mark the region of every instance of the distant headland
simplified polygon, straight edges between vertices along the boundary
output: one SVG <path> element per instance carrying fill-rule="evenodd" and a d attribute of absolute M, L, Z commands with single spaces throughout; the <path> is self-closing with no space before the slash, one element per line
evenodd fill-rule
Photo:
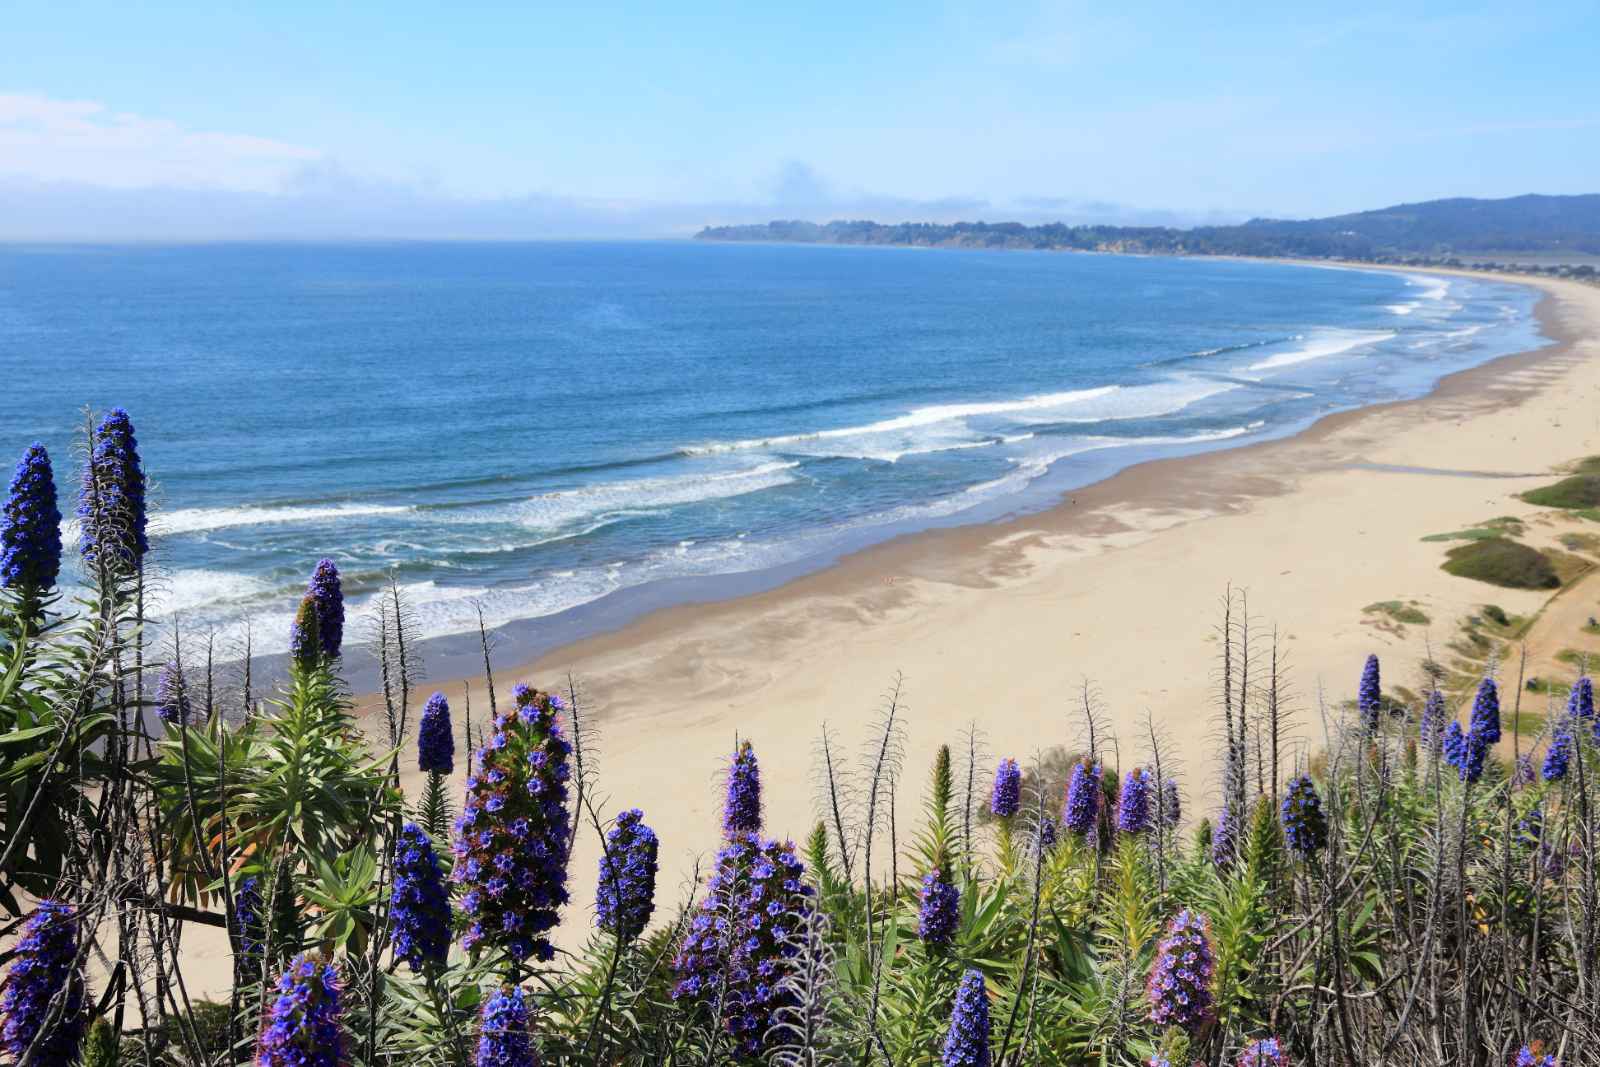
<path fill-rule="evenodd" d="M 909 246 L 947 248 L 1049 250 L 1160 254 L 1311 258 L 1500 269 L 1515 267 L 1538 272 L 1593 278 L 1600 267 L 1600 194 L 1553 196 L 1532 194 L 1499 200 L 1459 198 L 1400 205 L 1372 211 L 1308 220 L 1254 219 L 1239 225 L 1188 228 L 969 222 L 954 223 L 837 221 L 821 224 L 796 220 L 776 220 L 763 224 L 707 227 L 696 235 L 699 240 L 717 241 Z"/>

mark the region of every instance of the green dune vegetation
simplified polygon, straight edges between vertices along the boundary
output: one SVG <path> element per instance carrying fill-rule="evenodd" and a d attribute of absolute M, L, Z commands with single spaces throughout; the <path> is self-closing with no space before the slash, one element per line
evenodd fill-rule
<path fill-rule="evenodd" d="M 1509 669 L 1526 621 L 1489 605 L 1467 623 L 1446 667 L 1426 657 L 1407 684 L 1384 684 L 1376 654 L 1354 676 L 1355 699 L 1296 697 L 1278 640 L 1230 594 L 1217 630 L 1214 753 L 1176 752 L 1155 714 L 1120 735 L 1088 685 L 1035 755 L 988 752 L 983 706 L 926 768 L 906 765 L 907 713 L 895 689 L 852 739 L 824 727 L 814 750 L 815 811 L 771 811 L 763 801 L 761 759 L 795 760 L 747 736 L 731 745 L 722 786 L 721 849 L 676 900 L 657 885 L 660 841 L 639 808 L 626 781 L 606 781 L 605 752 L 578 691 L 498 686 L 486 656 L 488 706 L 456 714 L 441 694 L 413 709 L 417 648 L 402 587 L 391 585 L 368 635 L 383 677 L 377 717 L 362 730 L 345 684 L 346 616 L 338 567 L 325 559 L 310 576 L 282 665 L 214 663 L 205 636 L 145 617 L 146 589 L 159 575 L 149 552 L 145 479 L 130 418 L 119 409 L 88 432 L 76 510 L 85 595 L 67 602 L 58 587 L 63 533 L 51 458 L 37 445 L 20 462 L 0 523 L 0 1048 L 14 1067 L 446 1065 L 1018 1065 L 1551 1064 L 1590 1062 L 1600 1031 L 1600 786 L 1593 686 L 1579 665 L 1548 688 L 1552 710 L 1523 709 L 1521 677 Z M 224 997 L 197 997 L 195 939 L 206 930 L 226 939 Z M 567 871 L 580 833 L 600 848 L 596 898 L 570 900 Z M 1184 762 L 1217 768 L 1199 796 L 1179 787 Z M 1372 606 L 1394 620 L 1422 623 L 1410 602 Z M 407 794 L 399 772 L 414 761 L 425 785 Z M 805 828 L 798 845 L 774 830 Z"/>

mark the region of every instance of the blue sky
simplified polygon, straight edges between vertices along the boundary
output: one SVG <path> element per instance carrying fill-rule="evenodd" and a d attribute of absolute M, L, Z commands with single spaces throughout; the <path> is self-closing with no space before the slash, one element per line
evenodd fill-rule
<path fill-rule="evenodd" d="M 344 205 L 367 212 L 376 227 L 431 211 L 445 230 L 515 223 L 534 235 L 686 232 L 703 222 L 785 215 L 898 218 L 1009 217 L 1167 221 L 1321 215 L 1437 196 L 1600 191 L 1600 95 L 1594 3 L 1372 5 L 1103 3 L 520 4 L 282 3 L 266 4 L 11 3 L 0 77 L 0 197 L 42 226 L 92 213 L 143 213 L 154 226 L 251 216 L 318 233 Z"/>

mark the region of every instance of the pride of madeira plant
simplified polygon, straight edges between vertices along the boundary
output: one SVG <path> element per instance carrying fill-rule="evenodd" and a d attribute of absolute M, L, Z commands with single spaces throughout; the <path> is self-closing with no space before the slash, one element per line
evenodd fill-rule
<path fill-rule="evenodd" d="M 681 855 L 684 843 L 659 839 L 639 809 L 604 799 L 599 752 L 576 684 L 558 694 L 519 684 L 504 705 L 489 672 L 487 720 L 476 739 L 464 691 L 460 759 L 444 695 L 411 706 L 422 679 L 404 588 L 393 580 L 348 587 L 332 559 L 305 560 L 310 575 L 280 661 L 148 615 L 147 583 L 160 579 L 142 464 L 130 414 L 117 409 L 83 427 L 76 598 L 61 594 L 61 511 L 51 459 L 39 445 L 24 452 L 0 514 L 0 1048 L 8 1067 L 295 1065 L 302 1067 L 530 1067 L 538 1062 L 588 1065 L 1121 1065 L 1450 1064 L 1541 1067 L 1592 1062 L 1600 1040 L 1600 747 L 1589 678 L 1574 678 L 1540 734 L 1517 728 L 1523 687 L 1425 662 L 1419 705 L 1369 658 L 1351 704 L 1316 707 L 1326 740 L 1308 749 L 1276 647 L 1234 593 L 1224 598 L 1217 677 L 1218 773 L 1185 766 L 1155 721 L 1118 740 L 1091 686 L 1077 694 L 1082 739 L 1041 737 L 1031 758 L 989 759 L 981 721 L 940 747 L 914 823 L 900 682 L 859 739 L 823 730 L 816 749 L 817 806 L 802 850 L 767 828 L 800 816 L 765 806 L 755 743 L 741 738 L 725 761 L 719 848 L 690 899 L 662 900 L 660 857 Z M 208 1004 L 191 969 L 198 925 L 227 935 L 233 980 Z M 377 670 L 379 713 L 359 722 L 342 673 L 353 658 Z M 597 878 L 593 903 L 568 900 L 569 862 L 580 847 Z M 1179 781 L 1218 814 L 1184 827 Z M 406 795 L 413 757 L 423 785 Z"/>

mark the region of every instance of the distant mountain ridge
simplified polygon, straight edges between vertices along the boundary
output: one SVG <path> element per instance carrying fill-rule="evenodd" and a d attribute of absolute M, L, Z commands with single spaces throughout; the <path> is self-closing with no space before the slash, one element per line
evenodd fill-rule
<path fill-rule="evenodd" d="M 1214 254 L 1384 260 L 1416 256 L 1432 258 L 1492 254 L 1600 254 L 1600 194 L 1561 196 L 1530 194 L 1504 199 L 1451 198 L 1311 220 L 1253 219 L 1240 225 L 1191 228 L 965 222 L 949 224 L 836 221 L 823 225 L 797 220 L 779 220 L 757 225 L 705 227 L 696 238 L 717 241 L 765 241 L 982 248 L 1017 248 L 1186 254 Z"/>

